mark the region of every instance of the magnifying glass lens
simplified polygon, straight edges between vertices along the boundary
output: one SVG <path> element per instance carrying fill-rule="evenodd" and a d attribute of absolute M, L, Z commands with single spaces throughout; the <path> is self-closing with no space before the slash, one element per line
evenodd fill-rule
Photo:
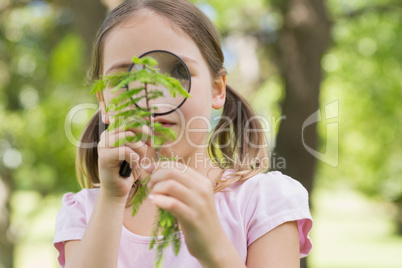
<path fill-rule="evenodd" d="M 133 97 L 137 99 L 135 103 L 137 107 L 148 110 L 149 108 L 153 112 L 154 116 L 169 114 L 177 109 L 185 102 L 186 98 L 179 94 L 172 95 L 167 88 L 162 85 L 147 84 L 145 90 Z M 190 92 L 190 74 L 188 69 L 184 62 L 179 57 L 172 53 L 167 51 L 161 51 L 152 51 L 144 54 L 140 57 L 144 57 L 146 56 L 154 58 L 159 63 L 156 67 L 159 73 L 169 76 L 179 81 L 181 85 L 186 91 Z M 152 92 L 153 91 L 159 91 L 163 93 L 163 96 L 146 101 L 144 97 L 146 93 Z M 128 90 L 144 87 L 144 84 L 137 81 L 133 81 L 128 86 Z M 128 72 L 143 69 L 143 66 L 139 65 L 132 65 Z"/>
<path fill-rule="evenodd" d="M 154 84 L 148 83 L 146 86 L 146 90 L 142 90 L 139 94 L 134 95 L 132 99 L 135 105 L 139 108 L 151 111 L 153 117 L 169 114 L 177 110 L 187 99 L 180 94 L 171 94 L 167 88 L 160 84 Z M 140 58 L 148 56 L 153 58 L 159 63 L 156 67 L 159 73 L 169 76 L 179 81 L 184 90 L 190 93 L 191 83 L 191 78 L 190 73 L 185 63 L 176 55 L 170 52 L 161 50 L 154 50 L 146 53 L 140 56 Z M 123 160 L 119 173 L 122 177 L 129 177 L 132 171 L 127 162 Z M 144 87 L 144 83 L 140 83 L 139 81 L 134 81 L 127 86 L 127 90 L 138 89 Z M 164 94 L 154 99 L 146 100 L 145 95 L 153 91 L 158 91 Z M 131 72 L 138 70 L 142 70 L 144 66 L 132 64 L 128 71 Z"/>

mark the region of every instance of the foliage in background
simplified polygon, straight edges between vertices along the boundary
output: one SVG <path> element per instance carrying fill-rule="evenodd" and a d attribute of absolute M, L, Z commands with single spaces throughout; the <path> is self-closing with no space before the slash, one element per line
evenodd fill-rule
<path fill-rule="evenodd" d="M 323 85 L 321 103 L 325 104 L 335 100 L 339 100 L 339 167 L 333 168 L 324 164 L 320 166 L 318 177 L 323 178 L 319 183 L 327 187 L 339 183 L 352 187 L 369 196 L 384 199 L 395 203 L 399 208 L 399 216 L 397 220 L 399 231 L 402 235 L 402 146 L 400 121 L 402 117 L 402 108 L 400 104 L 402 97 L 402 51 L 400 47 L 402 40 L 402 5 L 396 1 L 370 1 L 370 6 L 364 1 L 341 2 L 332 0 L 327 2 L 332 12 L 333 18 L 336 22 L 333 32 L 334 47 L 322 58 L 322 65 L 327 74 Z M 321 125 L 322 137 L 326 138 L 325 125 Z"/>
<path fill-rule="evenodd" d="M 86 68 L 84 59 L 85 48 L 79 36 L 68 28 L 68 18 L 64 18 L 65 14 L 72 11 L 57 8 L 39 1 L 35 1 L 28 5 L 2 14 L 0 21 L 1 32 L 0 41 L 0 87 L 1 101 L 0 106 L 1 122 L 0 139 L 2 145 L 0 149 L 2 170 L 8 169 L 11 173 L 15 189 L 35 190 L 45 195 L 49 193 L 63 192 L 68 188 L 72 190 L 78 189 L 75 177 L 73 156 L 76 148 L 70 144 L 66 138 L 64 123 L 67 112 L 77 103 L 88 101 L 87 90 L 83 87 Z M 73 118 L 72 131 L 77 135 L 81 128 L 84 118 Z"/>
<path fill-rule="evenodd" d="M 0 233 L 0 266 L 13 267 L 14 244 L 18 244 L 24 240 L 27 229 L 21 223 L 32 219 L 41 212 L 50 195 L 79 190 L 78 184 L 75 179 L 74 161 L 75 147 L 67 140 L 64 125 L 67 112 L 76 104 L 90 101 L 88 89 L 83 86 L 86 69 L 86 48 L 82 40 L 71 26 L 75 16 L 70 8 L 51 4 L 41 1 L 33 1 L 27 4 L 15 1 L 1 1 L 0 6 L 0 194 Z M 32 193 L 39 193 L 39 197 L 34 198 L 36 206 L 23 205 L 29 212 L 29 217 L 22 221 L 15 216 L 11 208 L 10 200 L 18 197 L 20 202 L 12 202 L 20 205 L 24 199 L 22 192 Z M 70 131 L 77 137 L 87 118 L 85 111 L 73 118 Z"/>
<path fill-rule="evenodd" d="M 317 184 L 323 187 L 333 187 L 339 184 L 354 188 L 368 196 L 394 202 L 399 208 L 399 214 L 396 218 L 402 234 L 402 146 L 400 120 L 402 116 L 402 106 L 398 104 L 402 98 L 402 51 L 400 47 L 402 40 L 402 6 L 399 1 L 390 0 L 352 1 L 328 0 L 326 4 L 334 24 L 332 31 L 333 42 L 330 51 L 323 56 L 321 63 L 325 76 L 321 89 L 320 102 L 322 121 L 318 123 L 320 139 L 320 152 L 325 153 L 328 147 L 336 147 L 340 149 L 327 157 L 340 160 L 338 166 L 334 167 L 318 160 Z M 207 1 L 214 9 L 211 16 L 215 21 L 228 41 L 239 40 L 233 37 L 242 36 L 244 41 L 257 41 L 255 56 L 258 60 L 259 78 L 249 85 L 256 88 L 246 88 L 242 86 L 242 65 L 246 65 L 250 70 L 249 62 L 229 52 L 236 50 L 233 44 L 223 43 L 229 51 L 226 55 L 226 66 L 232 68 L 232 60 L 237 62 L 233 70 L 229 70 L 229 83 L 248 97 L 259 113 L 269 119 L 273 133 L 269 133 L 269 140 L 276 132 L 277 128 L 276 119 L 279 123 L 280 109 L 278 105 L 283 99 L 285 82 L 274 65 L 270 63 L 272 56 L 263 48 L 277 42 L 280 28 L 284 20 L 279 11 L 269 4 L 275 0 L 252 1 L 246 6 L 239 1 L 233 1 L 233 9 L 227 9 L 224 2 L 211 0 Z M 339 116 L 330 120 L 325 120 L 325 106 L 339 100 Z M 327 126 L 332 123 L 338 123 L 339 140 L 327 133 Z M 236 9 L 242 9 L 235 14 Z"/>
<path fill-rule="evenodd" d="M 38 192 L 41 197 L 80 189 L 75 180 L 74 164 L 75 148 L 67 139 L 64 128 L 65 117 L 73 106 L 87 102 L 96 103 L 95 99 L 87 94 L 88 89 L 84 87 L 89 52 L 88 43 L 79 31 L 86 25 L 77 23 L 78 13 L 71 6 L 75 1 L 22 1 L 2 0 L 0 6 L 0 209 L 7 209 L 7 199 L 12 196 L 16 199 L 25 191 Z M 327 188 L 340 183 L 357 188 L 367 195 L 390 200 L 401 206 L 402 194 L 401 175 L 402 149 L 400 121 L 402 114 L 400 103 L 401 95 L 402 60 L 401 5 L 397 0 L 373 0 L 367 1 L 327 0 L 327 4 L 334 22 L 332 48 L 322 59 L 321 63 L 326 74 L 321 93 L 321 107 L 335 100 L 339 100 L 339 166 L 335 168 L 319 162 L 316 184 Z M 279 102 L 285 98 L 284 91 L 285 82 L 272 63 L 270 54 L 263 48 L 277 42 L 284 18 L 270 4 L 284 1 L 275 0 L 254 0 L 245 2 L 240 0 L 200 1 L 204 8 L 222 31 L 225 38 L 223 42 L 229 81 L 234 87 L 250 99 L 257 112 L 269 118 L 280 115 Z M 93 110 L 83 110 L 73 118 L 72 132 L 76 138 Z M 14 234 L 23 229 L 18 224 L 18 220 L 14 220 L 6 237 L 17 244 L 23 240 Z M 326 121 L 319 124 L 323 152 L 325 152 L 326 135 Z M 0 228 L 9 215 L 1 214 Z M 38 201 L 38 206 L 32 210 L 38 210 L 44 205 Z M 273 126 L 273 136 L 277 127 Z"/>

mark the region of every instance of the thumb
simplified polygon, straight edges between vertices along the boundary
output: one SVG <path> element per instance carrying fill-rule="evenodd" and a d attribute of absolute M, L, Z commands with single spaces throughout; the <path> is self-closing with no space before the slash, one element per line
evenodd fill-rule
<path fill-rule="evenodd" d="M 141 161 L 141 166 L 145 172 L 149 173 L 147 174 L 152 174 L 156 169 L 157 164 L 156 166 L 155 162 L 148 161 L 150 160 L 149 157 L 147 162 L 145 157 Z"/>

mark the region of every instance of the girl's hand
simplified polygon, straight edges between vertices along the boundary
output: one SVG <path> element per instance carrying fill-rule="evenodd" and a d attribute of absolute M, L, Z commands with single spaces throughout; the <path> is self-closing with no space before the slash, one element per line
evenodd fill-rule
<path fill-rule="evenodd" d="M 210 263 L 217 251 L 216 246 L 218 241 L 226 241 L 226 236 L 221 226 L 215 206 L 213 186 L 211 180 L 192 169 L 186 166 L 176 162 L 170 162 L 169 168 L 159 168 L 151 175 L 151 179 L 149 183 L 150 193 L 150 197 L 155 205 L 172 213 L 178 220 L 185 237 L 187 247 L 190 253 L 202 263 Z"/>
<path fill-rule="evenodd" d="M 142 141 L 134 143 L 127 143 L 122 146 L 116 147 L 112 146 L 120 139 L 135 135 L 136 130 L 124 130 L 122 128 L 110 131 L 105 130 L 101 135 L 98 145 L 98 155 L 99 177 L 101 184 L 101 190 L 109 196 L 118 198 L 120 200 L 125 202 L 130 191 L 136 180 L 139 179 L 144 172 L 140 168 L 140 160 L 145 157 L 150 157 L 150 154 L 154 154 L 150 147 Z M 127 161 L 132 169 L 132 173 L 129 178 L 121 177 L 119 174 L 120 167 L 123 160 Z M 149 129 L 144 128 L 143 131 L 149 131 Z"/>

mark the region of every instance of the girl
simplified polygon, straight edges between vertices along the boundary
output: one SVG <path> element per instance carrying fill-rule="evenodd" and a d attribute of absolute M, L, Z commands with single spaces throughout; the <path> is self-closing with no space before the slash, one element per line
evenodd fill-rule
<path fill-rule="evenodd" d="M 120 147 L 111 146 L 117 139 L 132 135 L 139 129 L 103 131 L 112 119 L 105 109 L 113 96 L 107 90 L 98 96 L 101 108 L 90 121 L 82 135 L 81 142 L 88 144 L 95 142 L 97 148 L 78 148 L 77 166 L 81 185 L 87 187 L 76 194 L 70 193 L 63 196 L 63 207 L 58 214 L 54 244 L 59 252 L 59 264 L 64 267 L 153 267 L 154 251 L 148 249 L 157 207 L 168 210 L 178 219 L 182 246 L 177 257 L 169 247 L 165 252 L 164 267 L 253 267 L 299 267 L 299 258 L 308 255 L 312 246 L 308 234 L 312 226 L 312 220 L 308 206 L 308 196 L 306 190 L 295 180 L 278 172 L 265 173 L 266 150 L 260 124 L 253 118 L 254 114 L 245 101 L 227 85 L 218 33 L 207 17 L 187 0 L 133 0 L 125 2 L 109 13 L 99 32 L 94 46 L 93 63 L 90 75 L 92 81 L 102 76 L 127 70 L 132 57 L 154 50 L 166 50 L 180 56 L 188 67 L 191 74 L 191 97 L 186 101 L 177 112 L 153 118 L 184 136 L 168 149 L 183 161 L 167 165 L 143 167 L 141 160 L 154 155 L 147 142 L 128 143 Z M 144 202 L 136 215 L 132 218 L 130 201 L 135 193 L 134 181 L 143 179 L 146 171 L 151 174 L 149 198 Z M 211 136 L 208 131 L 211 109 L 223 108 L 223 115 Z M 120 163 L 124 159 L 134 168 L 130 178 L 119 177 Z"/>

